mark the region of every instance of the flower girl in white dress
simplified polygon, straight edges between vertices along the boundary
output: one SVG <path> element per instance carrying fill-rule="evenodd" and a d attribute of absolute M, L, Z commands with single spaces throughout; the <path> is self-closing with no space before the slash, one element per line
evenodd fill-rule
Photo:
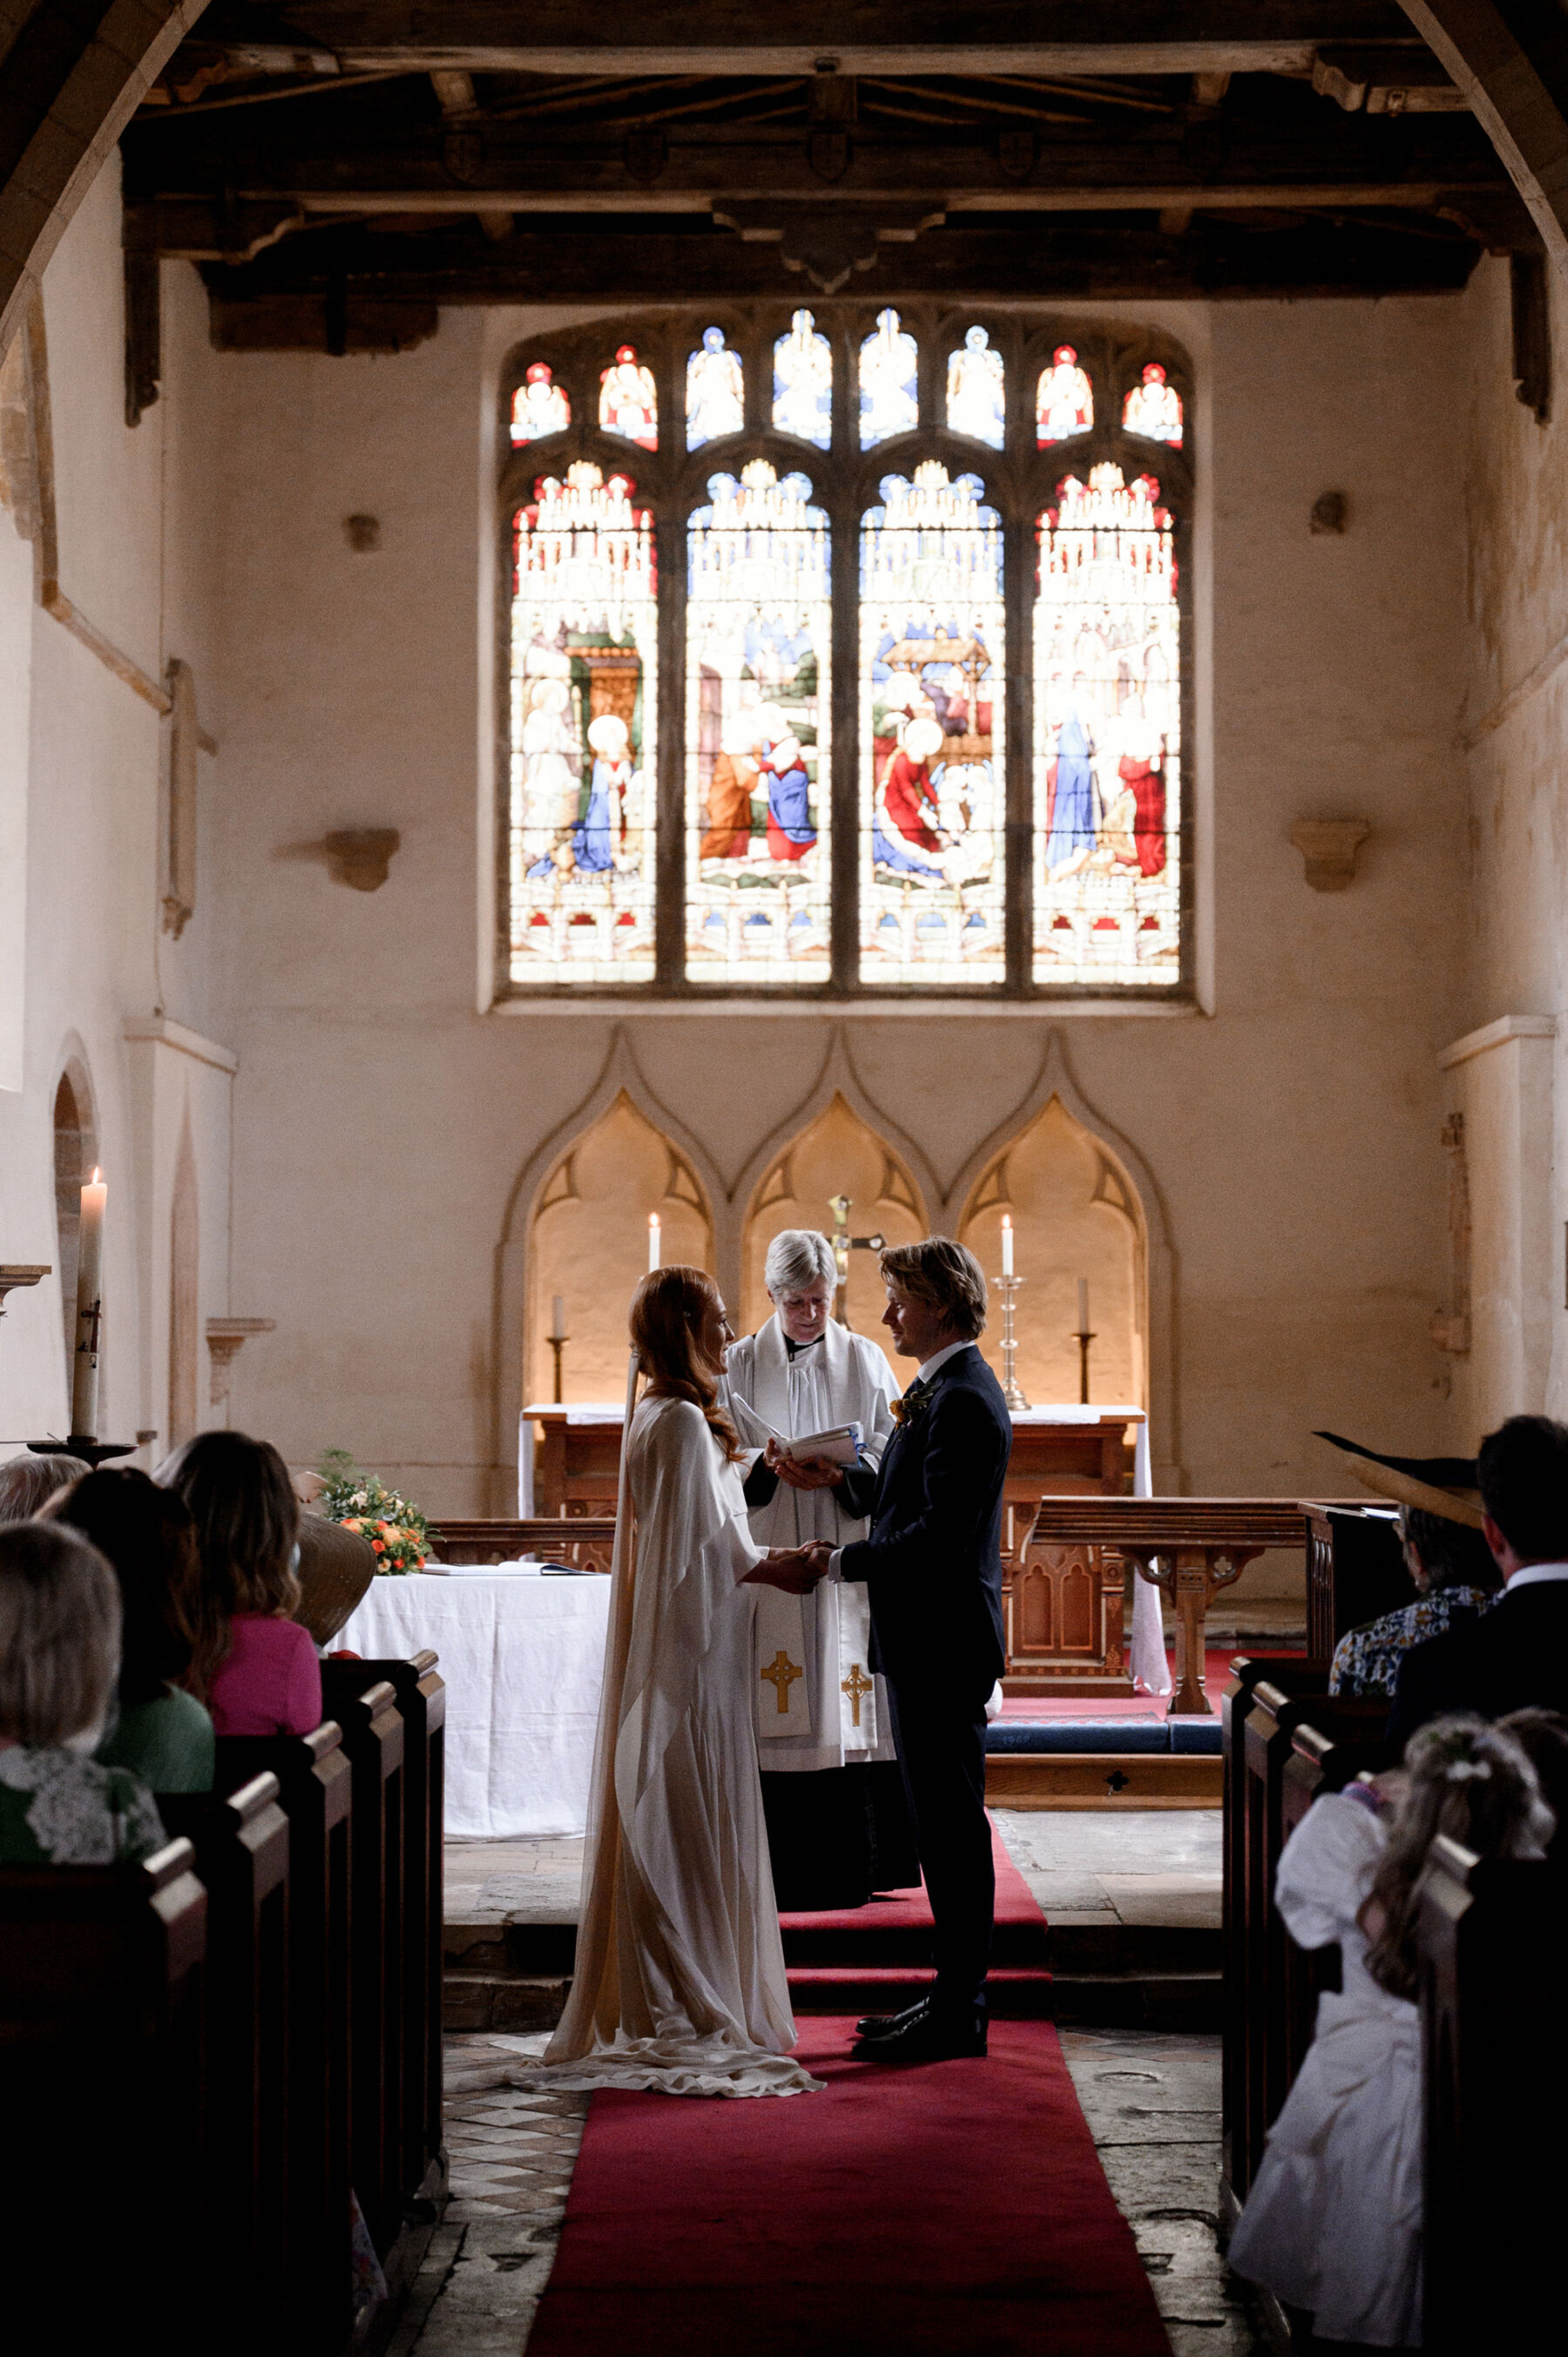
<path fill-rule="evenodd" d="M 1422 2118 L 1420 2039 L 1414 1948 L 1419 1885 L 1432 1839 L 1444 1833 L 1482 1857 L 1541 1857 L 1555 1825 L 1529 1759 L 1515 1738 L 1477 1718 L 1455 1716 L 1434 1721 L 1411 1738 L 1403 1768 L 1319 1799 L 1283 1847 L 1274 1899 L 1290 1935 L 1305 1949 L 1340 1943 L 1341 1990 L 1319 1996 L 1315 2040 L 1268 2137 L 1267 2148 L 1229 2247 L 1230 2267 L 1311 2317 L 1317 2340 L 1386 2349 L 1421 2346 Z"/>

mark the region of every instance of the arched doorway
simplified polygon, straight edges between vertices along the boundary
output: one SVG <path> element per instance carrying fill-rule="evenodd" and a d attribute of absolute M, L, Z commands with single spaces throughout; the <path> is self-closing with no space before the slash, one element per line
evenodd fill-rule
<path fill-rule="evenodd" d="M 704 1191 L 688 1162 L 623 1090 L 606 1113 L 563 1154 L 539 1192 L 530 1228 L 523 1373 L 525 1400 L 549 1399 L 553 1392 L 553 1356 L 549 1344 L 554 1300 L 561 1299 L 567 1339 L 563 1359 L 563 1394 L 567 1402 L 618 1402 L 624 1394 L 628 1354 L 627 1312 L 637 1283 L 648 1266 L 650 1213 L 660 1215 L 661 1260 L 714 1269 L 713 1221 Z"/>
<path fill-rule="evenodd" d="M 758 1184 L 746 1218 L 742 1244 L 742 1331 L 755 1330 L 771 1312 L 763 1279 L 766 1254 L 772 1238 L 787 1228 L 815 1228 L 832 1236 L 835 1225 L 831 1199 L 850 1198 L 849 1228 L 851 1234 L 882 1233 L 890 1244 L 913 1241 L 927 1232 L 926 1215 L 915 1183 L 902 1158 L 836 1092 L 826 1109 L 778 1156 Z M 885 1301 L 875 1252 L 851 1251 L 846 1300 L 848 1324 L 859 1332 L 876 1334 Z"/>
<path fill-rule="evenodd" d="M 1088 1287 L 1090 1401 L 1106 1405 L 1148 1405 L 1147 1254 L 1142 1210 L 1136 1189 L 1118 1157 L 1054 1095 L 1031 1124 L 985 1168 L 969 1199 L 958 1232 L 992 1279 L 1002 1270 L 1001 1222 L 1009 1213 L 1015 1227 L 1015 1273 L 1024 1280 L 1017 1299 L 1018 1382 L 1033 1405 L 1072 1403 L 1079 1398 L 1079 1284 Z M 989 1361 L 1001 1372 L 1001 1304 L 996 1297 L 983 1348 Z"/>

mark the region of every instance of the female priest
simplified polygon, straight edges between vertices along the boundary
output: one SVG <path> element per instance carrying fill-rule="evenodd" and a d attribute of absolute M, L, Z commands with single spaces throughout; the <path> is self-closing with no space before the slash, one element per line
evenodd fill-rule
<path fill-rule="evenodd" d="M 825 1910 L 863 1905 L 875 1890 L 912 1887 L 920 1877 L 882 1680 L 870 1670 L 870 1612 L 865 1585 L 827 1578 L 805 1597 L 764 1587 L 757 1609 L 756 1661 L 751 1682 L 775 1889 L 783 1911 Z M 766 1546 L 787 1549 L 819 1539 L 836 1548 L 865 1535 L 877 1468 L 892 1429 L 893 1376 L 883 1350 L 830 1318 L 837 1272 L 832 1247 L 821 1232 L 781 1232 L 768 1250 L 764 1280 L 775 1310 L 756 1335 L 731 1344 L 725 1366 L 728 1402 L 744 1442 L 759 1451 L 745 1483 L 754 1539 Z M 862 1426 L 861 1463 L 852 1469 L 824 1460 L 796 1465 L 778 1446 L 852 1423 Z"/>
<path fill-rule="evenodd" d="M 765 1557 L 748 1533 L 736 1430 L 717 1402 L 728 1325 L 714 1281 L 698 1268 L 673 1265 L 646 1275 L 631 1305 L 630 1337 L 647 1385 L 628 1435 L 590 1807 L 584 1906 L 571 1998 L 543 2061 L 509 2083 L 553 2090 L 616 2086 L 686 2095 L 788 2096 L 821 2086 L 792 2057 L 795 2032 L 769 1869 L 749 1695 L 757 1581 L 781 1579 L 804 1587 L 817 1575 L 801 1555 Z"/>

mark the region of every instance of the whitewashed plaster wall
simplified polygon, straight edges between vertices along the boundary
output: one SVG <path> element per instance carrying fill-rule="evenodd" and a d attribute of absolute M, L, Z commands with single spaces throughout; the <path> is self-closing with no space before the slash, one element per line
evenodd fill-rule
<path fill-rule="evenodd" d="M 1459 1029 L 1464 806 L 1454 727 L 1464 659 L 1457 301 L 1226 306 L 1162 316 L 1199 356 L 1198 456 L 1213 484 L 1212 532 L 1197 589 L 1212 715 L 1212 1014 L 1180 1017 L 845 1018 L 841 1049 L 868 1107 L 908 1142 L 940 1200 L 1030 1096 L 1053 1032 L 1083 1101 L 1150 1174 L 1172 1251 L 1171 1372 L 1153 1401 L 1165 1478 L 1197 1492 L 1298 1492 L 1346 1486 L 1316 1425 L 1412 1452 L 1448 1445 L 1447 1364 L 1430 1337 L 1444 1222 L 1437 1050 Z M 220 642 L 222 931 L 219 1035 L 236 1048 L 236 1289 L 280 1330 L 238 1365 L 233 1421 L 271 1434 L 295 1461 L 337 1443 L 407 1484 L 437 1513 L 510 1507 L 521 1178 L 595 1093 L 613 1050 L 610 1018 L 475 1012 L 478 748 L 488 729 L 480 587 L 490 565 L 485 427 L 496 355 L 525 329 L 522 317 L 453 313 L 434 339 L 403 358 L 233 357 L 221 360 Z M 708 1017 L 650 1013 L 626 1019 L 620 1050 L 738 1233 L 739 1194 L 819 1083 L 832 1019 Z M 1310 892 L 1286 832 L 1299 817 L 1349 814 L 1373 824 L 1355 886 L 1337 896 Z M 336 887 L 309 849 L 330 826 L 393 825 L 403 838 L 386 886 L 372 896 Z M 1311 505 L 1326 489 L 1348 495 L 1345 537 L 1312 537 Z M 360 511 L 382 520 L 381 550 L 353 554 L 341 520 Z"/>
<path fill-rule="evenodd" d="M 0 511 L 0 677 L 8 701 L 0 733 L 0 917 L 25 912 L 24 961 L 0 951 L 1 1034 L 18 1052 L 0 1071 L 0 1259 L 54 1265 L 58 1274 L 33 1290 L 13 1292 L 0 1334 L 0 1447 L 69 1429 L 69 1399 L 59 1290 L 52 1125 L 55 1089 L 69 1055 L 90 1074 L 98 1153 L 108 1179 L 100 1436 L 120 1439 L 166 1429 L 167 1294 L 158 1265 L 169 1222 L 166 1169 L 190 1100 L 202 1217 L 201 1317 L 228 1312 L 229 1165 L 225 1074 L 209 1059 L 125 1036 L 167 1024 L 199 1040 L 208 1024 L 209 967 L 219 931 L 214 892 L 199 889 L 198 911 L 177 945 L 159 932 L 159 814 L 166 725 L 156 710 L 38 602 L 39 543 L 18 538 L 13 515 Z M 153 683 L 174 653 L 193 663 L 208 724 L 213 667 L 207 629 L 216 552 L 208 498 L 216 428 L 205 306 L 193 273 L 166 274 L 166 395 L 134 431 L 124 424 L 124 333 L 117 167 L 109 168 L 86 197 L 44 276 L 44 319 L 52 433 L 48 437 L 62 591 L 95 630 Z M 172 1055 L 183 1071 L 177 1087 L 154 1071 Z M 15 753 L 19 741 L 27 758 L 19 792 Z"/>
<path fill-rule="evenodd" d="M 1448 1106 L 1464 1114 L 1474 1227 L 1471 1351 L 1455 1358 L 1459 1434 L 1474 1439 L 1507 1414 L 1530 1410 L 1568 1416 L 1568 1321 L 1564 1220 L 1568 1220 L 1568 1087 L 1564 1087 L 1568 957 L 1563 911 L 1568 901 L 1568 301 L 1557 284 L 1550 291 L 1557 379 L 1554 419 L 1544 426 L 1515 398 L 1508 365 L 1509 292 L 1507 265 L 1484 263 L 1464 300 L 1468 369 L 1464 491 L 1469 548 L 1466 690 L 1459 727 L 1469 794 L 1466 986 L 1455 1045 L 1470 1047 L 1473 1035 L 1496 1045 L 1455 1057 L 1444 1070 Z"/>

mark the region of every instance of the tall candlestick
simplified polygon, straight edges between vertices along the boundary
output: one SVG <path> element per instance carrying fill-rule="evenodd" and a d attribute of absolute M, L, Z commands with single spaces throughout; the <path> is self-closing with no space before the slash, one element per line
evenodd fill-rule
<path fill-rule="evenodd" d="M 554 1296 L 553 1299 L 552 1340 L 564 1340 L 566 1333 L 564 1319 L 564 1297 Z"/>
<path fill-rule="evenodd" d="M 1014 1230 L 1010 1214 L 1004 1213 L 1001 1222 L 1002 1240 L 1003 1275 L 1011 1277 L 1014 1273 Z"/>
<path fill-rule="evenodd" d="M 661 1238 L 661 1223 L 658 1212 L 649 1214 L 649 1249 L 648 1266 L 650 1271 L 657 1270 L 660 1265 Z"/>
<path fill-rule="evenodd" d="M 97 1167 L 91 1180 L 81 1188 L 78 1265 L 76 1347 L 73 1367 L 70 1429 L 73 1437 L 96 1437 L 99 1352 L 102 1318 L 101 1278 L 102 1231 L 107 1189 Z"/>

